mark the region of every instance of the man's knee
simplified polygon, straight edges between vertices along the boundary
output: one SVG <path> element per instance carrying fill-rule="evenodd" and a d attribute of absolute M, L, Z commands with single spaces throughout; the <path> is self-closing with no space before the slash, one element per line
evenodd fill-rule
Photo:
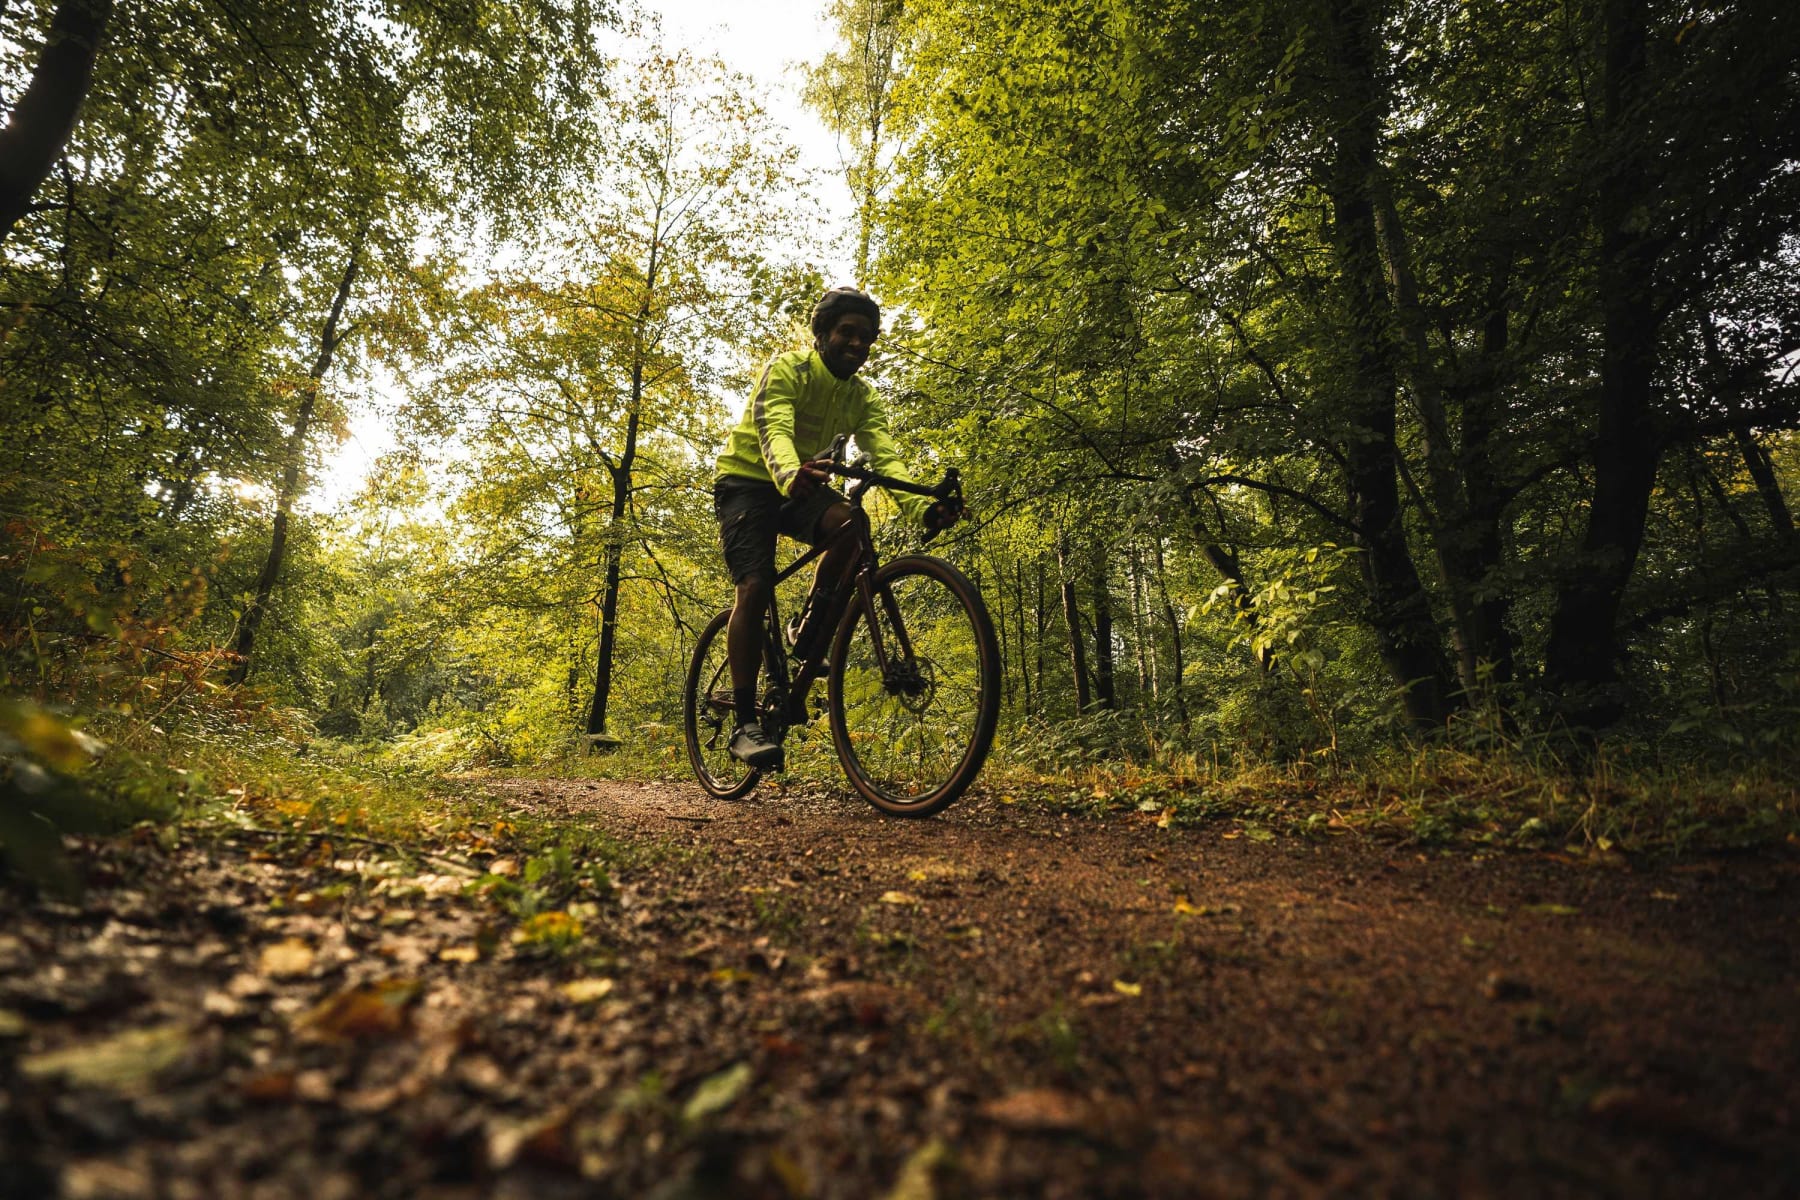
<path fill-rule="evenodd" d="M 773 576 L 754 571 L 740 579 L 736 585 L 736 601 L 738 606 L 756 609 L 765 605 L 773 585 Z"/>

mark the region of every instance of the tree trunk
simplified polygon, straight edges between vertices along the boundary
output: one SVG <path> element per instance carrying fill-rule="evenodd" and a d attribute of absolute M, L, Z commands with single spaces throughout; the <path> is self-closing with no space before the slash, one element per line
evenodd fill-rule
<path fill-rule="evenodd" d="M 1179 723 L 1184 731 L 1188 729 L 1189 717 L 1185 701 L 1184 682 L 1184 650 L 1180 620 L 1167 589 L 1166 570 L 1161 538 L 1159 535 L 1154 542 L 1158 587 L 1161 597 L 1164 617 L 1170 629 L 1172 642 L 1173 695 Z"/>
<path fill-rule="evenodd" d="M 1774 472 L 1773 463 L 1765 448 L 1757 441 L 1744 402 L 1744 392 L 1738 369 L 1727 360 L 1719 344 L 1716 326 L 1710 313 L 1701 314 L 1701 328 L 1704 350 L 1713 389 L 1731 415 L 1731 432 L 1765 509 L 1777 538 L 1783 545 L 1792 546 L 1796 531 L 1790 509 Z"/>
<path fill-rule="evenodd" d="M 1075 585 L 1068 559 L 1067 536 L 1059 539 L 1057 550 L 1061 590 L 1062 611 L 1068 635 L 1072 671 L 1076 693 L 1076 713 L 1085 713 L 1090 706 L 1090 683 L 1085 653 L 1081 618 L 1078 606 Z"/>
<path fill-rule="evenodd" d="M 639 421 L 636 397 L 641 388 L 641 363 L 634 367 L 633 389 L 634 401 L 627 420 L 625 449 L 617 465 L 611 469 L 613 495 L 606 535 L 604 579 L 600 605 L 601 622 L 594 689 L 585 732 L 594 747 L 610 741 L 606 726 L 618 623 L 618 607 L 624 539 L 624 520 L 631 490 Z"/>
<path fill-rule="evenodd" d="M 1546 650 L 1545 676 L 1572 728 L 1593 731 L 1612 725 L 1624 711 L 1616 673 L 1620 652 L 1618 617 L 1624 592 L 1641 548 L 1661 444 L 1652 428 L 1651 394 L 1659 322 L 1652 285 L 1656 253 L 1642 207 L 1650 190 L 1647 137 L 1631 125 L 1644 90 L 1646 22 L 1645 0 L 1607 0 L 1605 7 L 1604 127 L 1610 140 L 1609 166 L 1599 181 L 1596 208 L 1600 231 L 1600 259 L 1597 278 L 1602 310 L 1602 374 L 1594 450 L 1595 486 L 1578 569 L 1559 587 Z"/>
<path fill-rule="evenodd" d="M 1096 547 L 1093 565 L 1095 664 L 1094 681 L 1095 699 L 1098 706 L 1110 710 L 1117 709 L 1116 680 L 1116 659 L 1113 643 L 1113 622 L 1110 591 L 1104 551 Z"/>
<path fill-rule="evenodd" d="M 1478 513 L 1470 500 L 1473 493 L 1493 491 L 1488 481 L 1471 478 L 1471 467 L 1488 462 L 1485 453 L 1464 456 L 1455 446 L 1437 364 L 1431 348 L 1408 241 L 1384 174 L 1378 173 L 1372 190 L 1376 228 L 1387 264 L 1395 312 L 1409 352 L 1402 359 L 1418 416 L 1431 500 L 1427 515 L 1434 557 L 1450 611 L 1452 640 L 1460 684 L 1466 697 L 1488 698 L 1496 662 L 1509 654 L 1499 644 L 1505 633 L 1492 627 L 1477 596 L 1500 565 L 1498 530 L 1487 528 L 1483 518 L 1499 514 Z M 1485 438 L 1488 431 L 1474 420 L 1463 425 L 1464 438 Z M 1501 334 L 1504 339 L 1504 314 L 1501 310 Z"/>
<path fill-rule="evenodd" d="M 1362 571 L 1369 596 L 1369 615 L 1379 654 L 1398 690 L 1408 719 L 1423 729 L 1442 725 L 1450 712 L 1449 675 L 1424 589 L 1406 543 L 1398 494 L 1396 431 L 1397 384 L 1389 345 L 1394 319 L 1385 284 L 1371 195 L 1380 117 L 1385 108 L 1375 77 L 1376 29 L 1368 0 L 1334 0 L 1329 5 L 1328 60 L 1337 89 L 1336 112 L 1341 115 L 1326 184 L 1332 210 L 1331 237 L 1343 312 L 1354 355 L 1351 404 L 1347 415 L 1353 427 L 1343 447 L 1352 519 L 1359 532 Z"/>
<path fill-rule="evenodd" d="M 1147 624 L 1145 610 L 1141 549 L 1134 540 L 1131 550 L 1129 566 L 1131 609 L 1130 618 L 1136 670 L 1139 704 L 1147 694 L 1154 702 L 1157 692 L 1155 674 L 1154 649 L 1146 635 Z"/>
<path fill-rule="evenodd" d="M 52 18 L 45 46 L 32 80 L 0 129 L 0 243 L 4 240 L 29 210 L 32 198 L 50 172 L 73 131 L 90 86 L 96 58 L 112 8 L 111 0 L 61 0 Z"/>
<path fill-rule="evenodd" d="M 1044 559 L 1040 553 L 1035 562 L 1036 598 L 1035 612 L 1036 635 L 1034 646 L 1034 667 L 1036 702 L 1040 712 L 1047 707 L 1044 689 L 1045 657 L 1045 640 L 1051 618 L 1046 595 L 1047 585 Z"/>
<path fill-rule="evenodd" d="M 585 731 L 591 748 L 598 748 L 613 742 L 606 728 L 617 630 L 619 592 L 625 536 L 624 519 L 631 495 L 644 386 L 644 370 L 648 351 L 646 340 L 652 304 L 658 284 L 662 245 L 660 234 L 663 209 L 658 206 L 644 276 L 644 291 L 634 323 L 631 374 L 624 447 L 616 463 L 607 462 L 613 493 L 606 535 L 605 572 L 600 605 L 601 624 L 593 695 Z"/>
<path fill-rule="evenodd" d="M 285 449 L 285 463 L 278 494 L 268 553 L 257 581 L 253 600 L 239 621 L 234 646 L 237 661 L 227 677 L 231 683 L 245 683 L 251 670 L 256 637 L 282 570 L 292 509 L 298 494 L 307 437 L 323 377 L 328 370 L 341 337 L 338 326 L 358 273 L 366 229 L 358 233 L 323 327 L 319 349 L 309 374 Z"/>

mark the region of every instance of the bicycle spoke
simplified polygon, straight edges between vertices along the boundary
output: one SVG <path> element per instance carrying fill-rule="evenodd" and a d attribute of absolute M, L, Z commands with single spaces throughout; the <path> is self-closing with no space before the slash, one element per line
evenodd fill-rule
<path fill-rule="evenodd" d="M 684 724 L 689 760 L 704 790 L 717 797 L 731 799 L 747 794 L 757 783 L 761 774 L 745 766 L 729 753 L 729 742 L 736 726 L 726 649 L 725 628 L 729 613 L 720 613 L 700 636 L 690 668 L 684 698 Z"/>
<path fill-rule="evenodd" d="M 845 636 L 833 651 L 832 710 L 841 759 L 859 790 L 877 806 L 903 813 L 934 811 L 954 798 L 978 769 L 992 735 L 998 668 L 990 624 L 971 586 L 946 563 L 924 558 L 899 561 L 883 573 L 887 596 L 870 609 L 859 605 Z M 876 652 L 877 633 L 885 656 Z"/>

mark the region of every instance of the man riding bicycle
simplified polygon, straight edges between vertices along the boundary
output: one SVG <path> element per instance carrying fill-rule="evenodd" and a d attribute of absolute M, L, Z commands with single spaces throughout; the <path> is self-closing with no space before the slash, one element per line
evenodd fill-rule
<path fill-rule="evenodd" d="M 812 546 L 830 538 L 852 518 L 848 501 L 826 483 L 830 476 L 821 466 L 837 436 L 850 433 L 877 472 L 905 478 L 875 390 L 857 375 L 879 333 L 880 311 L 875 301 L 859 289 L 843 287 L 827 290 L 812 312 L 813 349 L 780 353 L 764 367 L 744 413 L 718 460 L 714 496 L 724 555 L 737 592 L 726 635 L 736 728 L 728 748 L 733 756 L 751 767 L 769 767 L 781 758 L 781 746 L 765 734 L 758 720 L 757 688 L 762 636 L 761 623 L 774 582 L 777 531 Z M 821 557 L 803 612 L 788 628 L 796 656 L 807 658 L 837 620 L 848 575 L 856 566 L 853 547 L 842 541 Z M 906 515 L 934 532 L 952 525 L 962 514 L 957 502 L 893 493 Z"/>

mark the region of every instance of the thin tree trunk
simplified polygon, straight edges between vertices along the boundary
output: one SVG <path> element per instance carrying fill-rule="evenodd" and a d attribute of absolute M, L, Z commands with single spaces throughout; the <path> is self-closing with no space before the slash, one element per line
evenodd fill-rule
<path fill-rule="evenodd" d="M 1061 590 L 1062 611 L 1067 631 L 1073 677 L 1076 693 L 1076 710 L 1078 714 L 1086 712 L 1090 705 L 1090 692 L 1088 668 L 1085 653 L 1081 618 L 1078 606 L 1075 585 L 1068 560 L 1067 536 L 1059 539 L 1057 550 Z"/>
<path fill-rule="evenodd" d="M 1156 693 L 1152 647 L 1147 646 L 1141 549 L 1134 539 L 1131 549 L 1129 565 L 1131 610 L 1130 616 L 1139 698 L 1147 694 L 1154 701 Z"/>
<path fill-rule="evenodd" d="M 1118 708 L 1116 689 L 1116 658 L 1113 643 L 1113 621 L 1109 583 L 1104 552 L 1097 548 L 1093 560 L 1093 570 L 1095 659 L 1094 684 L 1095 700 L 1099 707 L 1110 710 Z"/>
<path fill-rule="evenodd" d="M 1015 612 L 1017 623 L 1017 641 L 1019 664 L 1019 675 L 1022 693 L 1022 711 L 1028 714 L 1032 711 L 1033 693 L 1028 657 L 1028 634 L 1026 622 L 1026 611 L 1028 607 L 1024 576 L 1023 563 L 1015 560 Z"/>
<path fill-rule="evenodd" d="M 605 571 L 600 609 L 601 623 L 593 695 L 585 731 L 591 748 L 599 748 L 614 742 L 606 728 L 617 633 L 619 593 L 625 535 L 624 521 L 632 490 L 636 450 L 644 388 L 644 370 L 647 353 L 646 339 L 652 304 L 659 281 L 663 207 L 657 205 L 644 277 L 644 290 L 633 328 L 632 365 L 624 447 L 616 463 L 607 463 L 613 492 L 606 534 Z"/>
<path fill-rule="evenodd" d="M 1046 594 L 1047 588 L 1045 562 L 1041 555 L 1036 560 L 1035 572 L 1036 578 L 1036 600 L 1035 613 L 1036 633 L 1034 658 L 1037 704 L 1040 711 L 1047 708 L 1044 686 L 1045 660 L 1045 644 L 1050 618 Z"/>
<path fill-rule="evenodd" d="M 33 77 L 0 129 L 0 243 L 30 209 L 32 197 L 50 173 L 74 129 L 92 80 L 94 66 L 112 8 L 111 0 L 61 0 L 53 14 L 46 42 Z"/>
<path fill-rule="evenodd" d="M 1184 648 L 1180 621 L 1167 588 L 1167 573 L 1160 535 L 1153 541 L 1158 587 L 1161 596 L 1163 613 L 1171 634 L 1173 662 L 1173 696 L 1179 722 L 1185 733 L 1189 724 L 1189 716 L 1186 705 L 1184 686 Z"/>
<path fill-rule="evenodd" d="M 1790 510 L 1775 474 L 1770 456 L 1756 438 L 1745 410 L 1743 391 L 1737 373 L 1726 359 L 1718 342 L 1717 329 L 1710 313 L 1702 313 L 1701 320 L 1703 344 L 1713 388 L 1732 416 L 1731 432 L 1778 539 L 1784 544 L 1792 545 L 1797 531 Z"/>
<path fill-rule="evenodd" d="M 285 464 L 277 496 L 268 555 L 256 582 L 253 600 L 239 621 L 234 646 L 237 661 L 227 677 L 234 683 L 244 683 L 251 670 L 256 637 L 284 565 L 286 544 L 293 505 L 298 496 L 307 437 L 323 377 L 329 368 L 341 338 L 338 326 L 359 270 L 367 227 L 356 237 L 322 331 L 319 348 L 309 374 L 285 449 Z"/>

